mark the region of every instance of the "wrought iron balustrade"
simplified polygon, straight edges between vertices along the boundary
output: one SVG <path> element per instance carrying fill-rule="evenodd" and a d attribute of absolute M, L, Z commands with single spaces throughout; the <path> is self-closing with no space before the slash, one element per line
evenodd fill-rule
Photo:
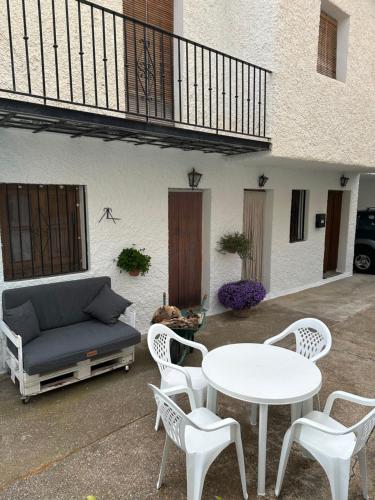
<path fill-rule="evenodd" d="M 0 97 L 15 98 L 36 103 L 107 114 L 172 126 L 178 126 L 223 134 L 268 139 L 267 124 L 267 89 L 270 74 L 268 70 L 113 11 L 85 0 L 0 0 Z"/>

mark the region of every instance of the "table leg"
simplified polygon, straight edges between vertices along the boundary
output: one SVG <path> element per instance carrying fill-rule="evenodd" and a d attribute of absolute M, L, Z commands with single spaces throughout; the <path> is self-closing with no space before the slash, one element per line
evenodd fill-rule
<path fill-rule="evenodd" d="M 291 423 L 300 418 L 301 418 L 302 404 L 303 403 L 295 403 L 291 405 Z"/>
<path fill-rule="evenodd" d="M 216 414 L 217 406 L 217 392 L 212 386 L 208 385 L 207 392 L 207 408 Z"/>
<path fill-rule="evenodd" d="M 250 422 L 252 426 L 256 426 L 257 424 L 257 419 L 258 405 L 254 403 L 251 403 L 250 406 Z"/>
<path fill-rule="evenodd" d="M 268 409 L 268 405 L 260 404 L 259 407 L 259 430 L 258 453 L 258 495 L 264 496 L 265 494 L 266 466 L 266 460 L 267 438 L 267 431 Z"/>

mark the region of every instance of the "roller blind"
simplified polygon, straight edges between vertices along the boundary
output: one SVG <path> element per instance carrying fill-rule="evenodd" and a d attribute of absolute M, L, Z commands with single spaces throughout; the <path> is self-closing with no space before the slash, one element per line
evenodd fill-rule
<path fill-rule="evenodd" d="M 128 111 L 138 114 L 147 114 L 156 117 L 173 119 L 173 39 L 167 35 L 162 34 L 127 21 L 125 34 L 126 70 L 127 87 L 129 96 Z M 123 12 L 127 16 L 157 27 L 169 32 L 173 33 L 173 19 L 174 15 L 173 0 L 123 0 Z"/>
<path fill-rule="evenodd" d="M 173 32 L 173 0 L 123 0 L 123 10 L 125 15 L 136 18 L 136 19 L 158 27 L 170 32 Z"/>
<path fill-rule="evenodd" d="M 336 64 L 337 42 L 337 21 L 323 12 L 321 12 L 320 19 L 319 33 L 318 52 L 317 71 L 324 75 L 332 78 L 336 78 Z"/>

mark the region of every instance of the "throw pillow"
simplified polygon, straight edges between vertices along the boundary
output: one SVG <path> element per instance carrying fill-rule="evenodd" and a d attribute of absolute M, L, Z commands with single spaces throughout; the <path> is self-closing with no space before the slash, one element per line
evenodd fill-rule
<path fill-rule="evenodd" d="M 115 293 L 106 283 L 93 300 L 83 311 L 89 314 L 103 323 L 110 325 L 116 323 L 120 315 L 124 313 L 127 307 L 128 307 L 133 303 Z"/>
<path fill-rule="evenodd" d="M 22 337 L 22 344 L 24 345 L 40 335 L 40 328 L 38 319 L 32 302 L 30 300 L 19 306 L 11 309 L 4 310 L 3 319 L 10 329 Z"/>

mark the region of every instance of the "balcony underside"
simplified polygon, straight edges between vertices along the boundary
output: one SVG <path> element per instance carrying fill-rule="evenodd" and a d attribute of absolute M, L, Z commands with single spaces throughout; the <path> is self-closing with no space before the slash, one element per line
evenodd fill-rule
<path fill-rule="evenodd" d="M 268 150 L 270 146 L 269 141 L 239 137 L 189 129 L 178 126 L 174 127 L 152 121 L 147 122 L 64 108 L 10 99 L 0 98 L 0 127 L 7 128 L 16 128 L 32 130 L 33 133 L 48 132 L 67 134 L 74 138 L 87 136 L 102 139 L 106 141 L 119 141 L 128 142 L 138 146 L 147 144 L 157 146 L 163 149 L 175 148 L 187 151 L 197 150 L 206 153 L 214 153 L 226 155 L 235 155 Z"/>

